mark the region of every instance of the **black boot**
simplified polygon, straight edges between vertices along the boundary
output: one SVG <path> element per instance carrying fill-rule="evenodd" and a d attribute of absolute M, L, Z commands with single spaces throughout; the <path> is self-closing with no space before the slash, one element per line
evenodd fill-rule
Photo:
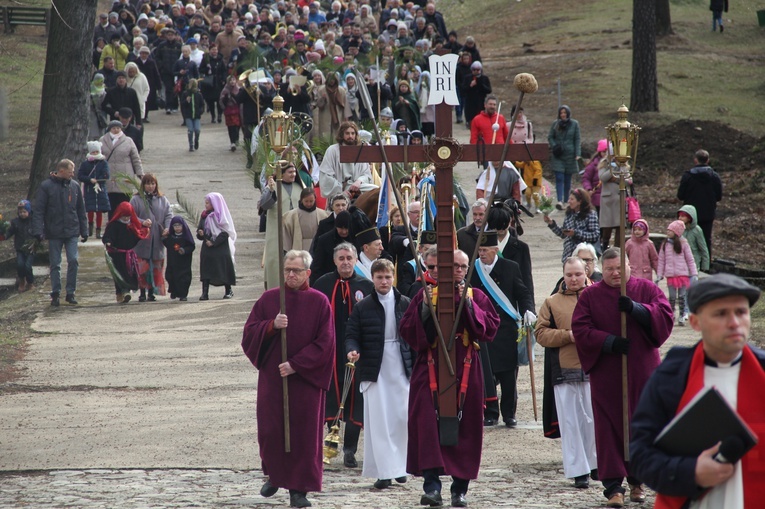
<path fill-rule="evenodd" d="M 311 507 L 311 503 L 306 498 L 307 493 L 294 490 L 289 490 L 290 494 L 290 507 L 295 507 L 300 508 L 307 507 Z"/>
<path fill-rule="evenodd" d="M 145 302 L 146 300 L 146 290 L 144 289 L 140 289 L 139 302 Z"/>
<path fill-rule="evenodd" d="M 59 298 L 60 294 L 56 292 L 52 292 L 50 295 L 51 297 L 51 301 L 50 305 L 54 307 L 58 307 L 60 306 L 60 302 Z"/>
<path fill-rule="evenodd" d="M 223 299 L 229 299 L 233 298 L 233 294 L 234 296 L 232 289 L 230 285 L 225 285 L 225 293 Z"/>
<path fill-rule="evenodd" d="M 203 281 L 202 284 L 202 294 L 199 300 L 201 301 L 205 301 L 209 300 L 209 281 Z"/>
<path fill-rule="evenodd" d="M 194 148 L 196 151 L 199 147 L 199 143 L 200 131 L 195 131 L 194 136 Z"/>
<path fill-rule="evenodd" d="M 91 237 L 93 236 L 94 232 L 94 222 L 93 224 L 92 222 L 88 224 L 88 236 Z"/>
<path fill-rule="evenodd" d="M 189 131 L 188 134 L 189 147 L 189 151 L 192 152 L 194 151 L 194 133 L 191 131 Z"/>
<path fill-rule="evenodd" d="M 153 288 L 149 288 L 151 289 L 148 289 L 148 296 L 147 300 L 152 302 L 156 301 L 156 298 L 153 291 Z"/>
<path fill-rule="evenodd" d="M 95 233 L 96 235 L 96 239 L 101 239 L 101 228 L 96 228 Z"/>

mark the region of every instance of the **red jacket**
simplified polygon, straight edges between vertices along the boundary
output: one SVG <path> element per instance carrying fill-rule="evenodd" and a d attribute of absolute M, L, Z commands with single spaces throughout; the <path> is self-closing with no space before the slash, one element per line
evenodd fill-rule
<path fill-rule="evenodd" d="M 479 132 L 485 144 L 491 144 L 494 133 L 491 126 L 498 121 L 499 127 L 494 144 L 504 144 L 505 140 L 508 135 L 507 123 L 503 115 L 494 113 L 490 118 L 484 110 L 474 117 L 471 123 L 471 131 L 470 144 L 476 144 L 479 138 Z"/>

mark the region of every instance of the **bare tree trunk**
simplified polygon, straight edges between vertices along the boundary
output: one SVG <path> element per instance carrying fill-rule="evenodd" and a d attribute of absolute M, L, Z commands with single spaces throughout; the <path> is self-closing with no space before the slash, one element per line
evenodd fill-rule
<path fill-rule="evenodd" d="M 88 123 L 92 41 L 96 10 L 97 0 L 56 0 L 52 8 L 42 92 L 40 114 L 37 137 L 30 175 L 28 196 L 32 197 L 40 183 L 45 179 L 60 159 L 67 158 L 74 160 L 76 164 L 84 157 Z"/>
<path fill-rule="evenodd" d="M 638 0 L 633 0 L 633 47 L 632 80 L 630 110 L 636 112 L 659 111 L 658 98 L 656 43 L 656 5 L 654 1 Z"/>
<path fill-rule="evenodd" d="M 674 34 L 671 23 L 670 4 L 669 0 L 656 0 L 656 36 L 664 36 Z"/>

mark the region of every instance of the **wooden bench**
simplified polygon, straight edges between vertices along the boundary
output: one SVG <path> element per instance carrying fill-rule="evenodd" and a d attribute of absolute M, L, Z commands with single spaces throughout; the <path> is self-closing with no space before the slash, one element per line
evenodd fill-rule
<path fill-rule="evenodd" d="M 45 26 L 45 35 L 47 36 L 50 28 L 51 8 L 35 7 L 5 6 L 0 6 L 0 13 L 6 33 L 10 33 L 14 32 L 16 26 L 20 25 Z"/>

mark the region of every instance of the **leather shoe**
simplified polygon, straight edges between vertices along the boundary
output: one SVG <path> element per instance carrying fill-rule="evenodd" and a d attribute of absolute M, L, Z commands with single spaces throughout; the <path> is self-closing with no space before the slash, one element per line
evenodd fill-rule
<path fill-rule="evenodd" d="M 390 479 L 379 479 L 374 483 L 374 487 L 377 489 L 385 489 L 390 487 L 392 483 Z"/>
<path fill-rule="evenodd" d="M 312 503 L 306 499 L 306 493 L 302 492 L 294 491 L 290 490 L 290 507 L 296 507 L 300 508 L 307 507 L 311 507 Z"/>
<path fill-rule="evenodd" d="M 67 296 L 66 294 L 65 301 L 68 303 L 72 305 L 77 305 L 78 303 L 75 298 L 74 294 L 68 294 Z"/>
<path fill-rule="evenodd" d="M 400 484 L 403 484 L 407 482 L 407 476 L 403 476 L 395 478 L 395 481 Z"/>
<path fill-rule="evenodd" d="M 574 480 L 574 487 L 578 489 L 585 489 L 589 488 L 589 477 L 587 474 L 583 474 L 585 475 L 575 477 Z"/>
<path fill-rule="evenodd" d="M 429 492 L 422 495 L 420 501 L 420 505 L 429 506 L 433 507 L 442 505 L 442 498 L 440 492 L 436 490 Z"/>
<path fill-rule="evenodd" d="M 630 492 L 629 497 L 631 502 L 642 503 L 646 501 L 646 496 L 642 485 L 630 485 Z"/>
<path fill-rule="evenodd" d="M 270 480 L 266 480 L 266 481 L 261 488 L 260 492 L 261 496 L 268 498 L 274 495 L 278 491 L 278 487 L 274 486 L 270 483 Z"/>
<path fill-rule="evenodd" d="M 484 427 L 489 427 L 497 425 L 497 420 L 490 418 L 485 418 L 484 421 Z"/>
<path fill-rule="evenodd" d="M 465 493 L 451 493 L 451 507 L 467 507 L 468 505 Z"/>
<path fill-rule="evenodd" d="M 517 425 L 517 420 L 514 418 L 510 418 L 505 420 L 505 426 L 508 428 L 515 428 Z"/>
<path fill-rule="evenodd" d="M 620 508 L 624 507 L 624 494 L 620 493 L 614 493 L 608 500 L 606 507 L 613 508 Z"/>
<path fill-rule="evenodd" d="M 355 454 L 352 452 L 345 452 L 344 455 L 344 466 L 348 468 L 357 468 L 358 466 L 357 460 L 355 458 Z"/>

